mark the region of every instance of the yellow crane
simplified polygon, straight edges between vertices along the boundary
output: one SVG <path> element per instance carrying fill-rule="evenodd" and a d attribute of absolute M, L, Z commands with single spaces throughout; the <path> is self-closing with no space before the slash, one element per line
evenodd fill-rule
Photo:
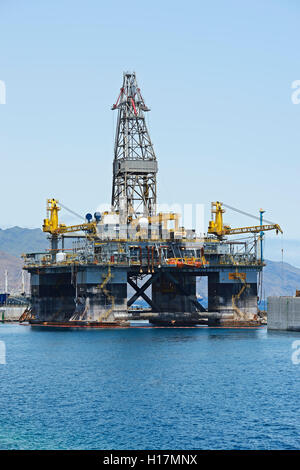
<path fill-rule="evenodd" d="M 43 231 L 49 233 L 53 235 L 59 235 L 72 232 L 85 231 L 89 232 L 91 234 L 96 234 L 96 222 L 92 222 L 84 223 L 76 225 L 68 226 L 64 224 L 59 224 L 58 217 L 58 213 L 61 209 L 59 205 L 58 206 L 59 201 L 55 199 L 47 199 L 47 217 L 44 221 L 43 226 Z"/>
<path fill-rule="evenodd" d="M 222 203 L 218 201 L 212 203 L 212 220 L 209 222 L 208 233 L 215 235 L 221 238 L 227 235 L 233 235 L 247 233 L 258 233 L 267 231 L 272 230 L 276 230 L 276 233 L 280 232 L 283 233 L 281 227 L 277 224 L 269 224 L 252 226 L 237 228 L 232 228 L 228 225 L 224 225 L 223 220 L 223 213 L 226 211 L 223 208 Z M 213 220 L 213 214 L 215 214 L 215 218 Z"/>

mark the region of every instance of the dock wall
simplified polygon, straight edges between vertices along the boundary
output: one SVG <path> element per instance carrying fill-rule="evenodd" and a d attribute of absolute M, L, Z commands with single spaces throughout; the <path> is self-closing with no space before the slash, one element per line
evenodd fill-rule
<path fill-rule="evenodd" d="M 281 297 L 268 297 L 267 318 L 267 326 L 269 330 L 273 330 L 300 331 L 300 297 L 283 296 Z"/>
<path fill-rule="evenodd" d="M 0 306 L 0 322 L 5 321 L 14 321 L 12 322 L 18 321 L 22 314 L 23 314 L 26 307 L 22 306 Z"/>

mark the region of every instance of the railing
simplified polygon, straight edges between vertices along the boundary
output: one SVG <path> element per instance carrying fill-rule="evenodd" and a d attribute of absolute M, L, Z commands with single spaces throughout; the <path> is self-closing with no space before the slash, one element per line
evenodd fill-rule
<path fill-rule="evenodd" d="M 155 267 L 165 266 L 175 268 L 189 267 L 194 268 L 230 265 L 261 265 L 260 260 L 257 260 L 254 255 L 241 254 L 229 255 L 210 255 L 205 252 L 205 258 L 188 257 L 180 258 L 167 258 L 156 252 L 157 251 L 150 252 L 149 256 L 142 254 L 136 254 L 132 255 L 123 253 L 113 254 L 95 254 L 80 252 L 69 252 L 59 250 L 59 253 L 46 252 L 23 255 L 25 268 L 55 266 L 63 266 L 77 264 L 86 264 L 111 265 L 129 267 L 129 266 L 146 268 L 150 271 Z M 59 254 L 64 256 L 57 256 Z"/>

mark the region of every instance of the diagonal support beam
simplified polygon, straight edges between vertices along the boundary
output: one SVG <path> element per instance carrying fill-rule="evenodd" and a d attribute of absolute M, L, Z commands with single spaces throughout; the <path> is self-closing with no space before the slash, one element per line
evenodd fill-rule
<path fill-rule="evenodd" d="M 129 277 L 128 282 L 136 291 L 136 293 L 127 303 L 128 306 L 133 305 L 132 304 L 132 299 L 133 301 L 134 302 L 138 297 L 142 297 L 153 309 L 154 307 L 154 305 L 151 299 L 147 296 L 145 292 L 140 292 L 140 289 Z M 129 305 L 129 301 L 131 302 L 130 305 Z M 133 299 L 134 297 L 135 299 L 134 301 Z"/>
<path fill-rule="evenodd" d="M 164 273 L 169 279 L 169 280 L 177 286 L 180 292 L 181 292 L 188 297 L 189 297 L 190 301 L 194 304 L 196 308 L 202 312 L 206 312 L 207 311 L 199 302 L 196 297 L 196 296 L 191 295 L 182 285 L 177 279 L 172 276 L 172 274 L 167 271 Z"/>
<path fill-rule="evenodd" d="M 138 287 L 129 276 L 127 280 L 130 285 L 136 290 L 136 292 L 127 302 L 127 306 L 129 307 L 140 297 L 144 298 L 144 300 L 153 308 L 151 309 L 157 310 L 156 306 L 155 305 L 151 299 L 145 294 L 145 290 L 150 286 L 157 277 L 159 273 L 155 273 L 140 287 Z"/>
<path fill-rule="evenodd" d="M 147 302 L 152 309 L 153 311 L 157 311 L 157 308 L 155 304 L 145 293 L 141 293 L 140 296 L 141 297 Z M 131 287 L 134 287 L 131 283 L 129 284 L 133 286 Z"/>
<path fill-rule="evenodd" d="M 145 292 L 141 292 L 141 289 L 130 279 L 128 279 L 128 283 L 136 290 L 136 294 L 127 302 L 128 307 L 132 305 L 138 297 L 142 297 L 150 306 L 154 311 L 158 309 L 157 308 L 153 301 L 147 296 Z"/>

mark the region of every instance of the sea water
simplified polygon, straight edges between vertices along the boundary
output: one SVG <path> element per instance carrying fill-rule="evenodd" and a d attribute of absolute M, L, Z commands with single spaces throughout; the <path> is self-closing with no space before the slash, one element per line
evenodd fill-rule
<path fill-rule="evenodd" d="M 38 328 L 23 325 L 1 324 L 0 339 L 4 356 L 0 364 L 0 449 L 296 449 L 300 447 L 299 401 L 300 397 L 300 366 L 295 349 L 300 339 L 300 333 L 269 332 L 265 329 L 148 328 L 87 330 Z"/>

